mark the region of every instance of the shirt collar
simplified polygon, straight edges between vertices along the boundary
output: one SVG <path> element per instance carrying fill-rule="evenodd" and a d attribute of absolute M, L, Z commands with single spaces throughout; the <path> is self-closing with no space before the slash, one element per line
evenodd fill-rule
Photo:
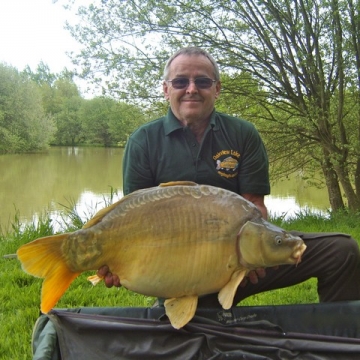
<path fill-rule="evenodd" d="M 179 129 L 183 129 L 183 127 L 179 120 L 177 119 L 170 108 L 169 109 L 167 115 L 166 114 L 164 124 L 165 134 L 166 136 L 175 131 Z M 218 129 L 216 111 L 214 110 L 211 115 L 210 122 L 210 127 L 216 130 Z"/>

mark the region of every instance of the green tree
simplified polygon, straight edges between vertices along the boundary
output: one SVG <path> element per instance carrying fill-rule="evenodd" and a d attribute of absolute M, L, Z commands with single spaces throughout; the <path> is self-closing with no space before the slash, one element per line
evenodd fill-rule
<path fill-rule="evenodd" d="M 40 90 L 42 98 L 43 106 L 46 114 L 52 115 L 55 113 L 54 104 L 54 97 L 55 93 L 54 84 L 58 77 L 58 75 L 52 73 L 48 65 L 41 61 L 38 65 L 35 71 L 34 71 L 28 66 L 24 69 L 23 74 L 33 81 L 37 84 Z"/>
<path fill-rule="evenodd" d="M 82 120 L 84 135 L 87 143 L 92 143 L 101 144 L 106 147 L 117 145 L 123 146 L 126 142 L 130 134 L 140 125 L 146 121 L 146 119 L 142 111 L 134 105 L 119 102 L 107 97 L 98 97 L 83 102 L 80 115 Z"/>
<path fill-rule="evenodd" d="M 109 117 L 109 129 L 112 135 L 114 140 L 118 145 L 123 146 L 125 145 L 131 133 L 144 123 L 149 120 L 148 110 L 145 111 L 135 105 L 122 102 L 117 102 L 113 105 L 111 113 Z"/>
<path fill-rule="evenodd" d="M 360 209 L 360 6 L 359 1 L 347 0 L 259 0 L 230 1 L 226 0 L 172 0 L 161 2 L 153 0 L 135 0 L 121 1 L 99 1 L 78 10 L 83 21 L 75 26 L 68 27 L 72 34 L 84 47 L 74 60 L 83 68 L 84 77 L 102 85 L 117 96 L 130 98 L 139 97 L 158 101 L 160 96 L 159 85 L 164 62 L 174 50 L 186 45 L 195 45 L 208 49 L 218 61 L 224 74 L 249 74 L 261 89 L 256 96 L 251 86 L 248 94 L 246 88 L 241 88 L 241 97 L 249 98 L 264 109 L 256 123 L 267 143 L 274 170 L 283 171 L 322 169 L 332 209 L 336 210 L 344 206 L 340 183 L 351 209 Z M 241 83 L 234 82 L 232 88 L 235 97 L 239 94 Z"/>
<path fill-rule="evenodd" d="M 78 116 L 78 112 L 81 105 L 82 99 L 77 86 L 73 80 L 74 74 L 65 68 L 58 74 L 53 74 L 47 64 L 40 62 L 34 72 L 28 65 L 22 73 L 36 83 L 41 93 L 43 106 L 46 114 L 55 118 L 57 129 L 53 143 L 56 145 L 69 145 L 73 146 L 78 144 L 82 140 L 81 129 L 82 131 L 81 123 Z"/>
<path fill-rule="evenodd" d="M 110 115 L 115 102 L 116 101 L 109 98 L 103 97 L 97 97 L 92 99 L 84 101 L 81 108 L 80 112 L 80 116 L 83 126 L 83 131 L 86 143 L 96 144 L 100 144 L 106 147 L 112 146 L 115 142 L 110 131 L 109 120 Z"/>
<path fill-rule="evenodd" d="M 47 103 L 49 104 L 48 111 L 51 110 L 55 119 L 57 127 L 57 131 L 55 135 L 55 144 L 60 145 L 69 145 L 74 146 L 79 144 L 82 140 L 82 124 L 80 118 L 79 113 L 83 100 L 75 83 L 70 79 L 66 77 L 62 78 L 60 77 L 55 81 L 51 90 L 52 92 L 52 99 Z"/>
<path fill-rule="evenodd" d="M 40 86 L 44 84 L 49 84 L 47 85 L 52 86 L 58 75 L 51 73 L 50 69 L 48 65 L 42 61 L 38 64 L 38 65 L 35 72 L 31 70 L 30 66 L 28 64 L 26 67 L 23 72 L 23 73 Z"/>
<path fill-rule="evenodd" d="M 216 106 L 217 110 L 230 114 L 248 119 L 253 119 L 256 123 L 261 115 L 264 110 L 259 105 L 259 99 L 262 95 L 265 99 L 268 95 L 261 87 L 257 81 L 253 79 L 251 75 L 247 72 L 237 72 L 230 75 L 226 73 L 221 74 L 221 80 L 222 86 L 221 95 L 216 102 Z"/>
<path fill-rule="evenodd" d="M 55 129 L 53 118 L 45 113 L 42 106 L 41 95 L 36 84 L 14 68 L 0 63 L 0 153 L 10 153 L 35 151 L 47 148 L 53 136 Z"/>

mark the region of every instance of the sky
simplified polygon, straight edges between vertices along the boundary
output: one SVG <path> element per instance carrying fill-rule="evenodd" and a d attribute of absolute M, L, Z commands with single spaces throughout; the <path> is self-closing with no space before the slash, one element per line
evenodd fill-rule
<path fill-rule="evenodd" d="M 49 66 L 51 73 L 59 73 L 66 67 L 70 70 L 74 68 L 67 54 L 65 53 L 79 48 L 77 42 L 73 39 L 68 31 L 64 29 L 65 21 L 76 19 L 75 13 L 64 9 L 63 6 L 67 1 L 63 0 L 0 0 L 0 61 L 16 68 L 21 72 L 28 64 L 31 69 L 35 71 L 38 64 L 42 61 Z"/>

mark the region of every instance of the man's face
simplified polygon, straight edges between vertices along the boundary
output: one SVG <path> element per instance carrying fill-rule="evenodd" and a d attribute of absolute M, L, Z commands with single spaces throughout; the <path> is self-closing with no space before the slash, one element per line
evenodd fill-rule
<path fill-rule="evenodd" d="M 168 81 L 177 78 L 185 78 L 190 79 L 189 85 L 183 89 L 175 89 L 170 82 L 164 82 L 163 87 L 165 98 L 169 100 L 171 108 L 174 114 L 184 125 L 207 119 L 213 111 L 215 100 L 219 94 L 221 85 L 219 80 L 209 88 L 205 89 L 199 89 L 194 82 L 195 78 L 204 77 L 214 79 L 214 69 L 209 59 L 201 55 L 194 55 L 190 56 L 184 55 L 179 55 L 170 64 Z"/>

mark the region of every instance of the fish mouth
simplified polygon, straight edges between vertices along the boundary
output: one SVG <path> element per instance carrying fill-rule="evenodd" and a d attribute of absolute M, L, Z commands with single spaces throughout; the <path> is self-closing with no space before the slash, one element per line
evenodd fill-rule
<path fill-rule="evenodd" d="M 300 244 L 294 253 L 293 252 L 292 259 L 294 260 L 295 266 L 299 266 L 297 265 L 301 262 L 302 256 L 306 248 L 306 246 L 305 244 L 301 244 L 301 246 Z"/>

